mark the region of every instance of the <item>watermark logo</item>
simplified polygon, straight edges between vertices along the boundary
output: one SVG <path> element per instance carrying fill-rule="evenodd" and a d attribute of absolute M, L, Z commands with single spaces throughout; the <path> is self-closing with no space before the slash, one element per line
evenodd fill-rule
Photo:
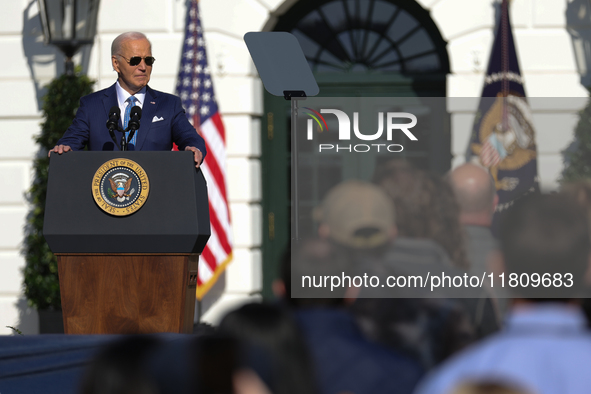
<path fill-rule="evenodd" d="M 326 128 L 326 131 L 328 131 L 328 127 L 324 118 L 321 114 L 314 110 L 310 108 L 306 107 L 303 108 L 308 111 L 304 111 L 304 113 L 308 114 L 312 119 L 308 119 L 308 132 L 307 136 L 308 140 L 312 140 L 312 120 L 313 118 L 315 120 L 319 127 L 321 131 L 325 131 L 322 124 L 323 123 Z M 322 123 L 320 121 L 318 118 L 322 119 Z"/>
<path fill-rule="evenodd" d="M 353 127 L 351 127 L 351 122 L 349 116 L 343 111 L 336 109 L 322 109 L 318 112 L 310 108 L 306 107 L 307 112 L 304 112 L 312 118 L 307 120 L 307 140 L 313 140 L 314 120 L 318 125 L 321 132 L 324 130 L 323 123 L 328 132 L 328 127 L 324 117 L 320 114 L 331 114 L 336 116 L 338 123 L 338 141 L 351 141 L 352 137 L 351 128 L 356 139 L 363 141 L 376 141 L 382 138 L 385 128 L 387 141 L 392 141 L 395 132 L 402 132 L 406 137 L 412 141 L 418 141 L 417 137 L 409 130 L 418 124 L 416 116 L 410 113 L 402 112 L 378 112 L 378 128 L 377 132 L 368 134 L 362 133 L 359 129 L 359 112 L 353 112 Z M 374 144 L 319 144 L 319 152 L 331 151 L 368 152 L 375 149 L 378 152 L 383 149 L 393 153 L 400 152 L 405 148 L 399 144 L 372 143 Z M 401 120 L 408 121 L 404 123 L 397 123 Z"/>

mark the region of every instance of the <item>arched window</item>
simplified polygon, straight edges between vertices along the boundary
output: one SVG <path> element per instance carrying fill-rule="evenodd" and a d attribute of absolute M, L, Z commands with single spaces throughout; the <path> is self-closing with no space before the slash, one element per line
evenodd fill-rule
<path fill-rule="evenodd" d="M 351 72 L 355 73 L 382 72 L 396 72 L 404 74 L 415 74 L 437 72 L 445 74 L 449 72 L 449 62 L 446 49 L 446 44 L 426 10 L 414 1 L 402 0 L 326 0 L 322 1 L 300 1 L 286 14 L 279 18 L 274 31 L 290 31 L 297 37 L 313 71 L 317 73 Z"/>

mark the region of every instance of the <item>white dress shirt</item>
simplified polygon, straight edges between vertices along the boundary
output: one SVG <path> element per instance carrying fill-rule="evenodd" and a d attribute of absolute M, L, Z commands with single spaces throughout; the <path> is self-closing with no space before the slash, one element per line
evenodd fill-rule
<path fill-rule="evenodd" d="M 131 94 L 122 88 L 118 80 L 117 80 L 116 84 L 116 88 L 118 103 L 119 107 L 121 111 L 121 116 L 123 119 L 123 115 L 128 104 L 126 101 L 131 95 Z M 133 96 L 138 100 L 136 105 L 143 109 L 143 104 L 145 100 L 146 91 L 146 87 L 143 87 L 138 93 Z"/>

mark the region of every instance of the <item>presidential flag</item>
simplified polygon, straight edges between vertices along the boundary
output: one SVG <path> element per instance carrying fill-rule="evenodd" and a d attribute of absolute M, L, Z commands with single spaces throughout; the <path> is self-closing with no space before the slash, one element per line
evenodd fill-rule
<path fill-rule="evenodd" d="M 215 282 L 232 258 L 231 224 L 226 189 L 226 161 L 225 132 L 214 94 L 210 68 L 207 61 L 205 44 L 197 1 L 192 0 L 187 11 L 184 41 L 176 89 L 176 93 L 181 99 L 189 120 L 204 139 L 207 151 L 207 157 L 200 167 L 207 182 L 208 189 L 211 235 L 199 260 L 197 288 L 197 298 L 201 299 Z"/>
<path fill-rule="evenodd" d="M 538 190 L 536 148 L 531 109 L 525 96 L 524 82 L 521 75 L 509 17 L 508 0 L 503 0 L 501 6 L 501 18 L 495 36 L 481 97 L 472 132 L 467 154 L 467 161 L 478 162 L 489 170 L 495 182 L 499 201 L 494 220 L 498 221 L 499 213 L 507 209 L 517 199 L 527 194 Z"/>

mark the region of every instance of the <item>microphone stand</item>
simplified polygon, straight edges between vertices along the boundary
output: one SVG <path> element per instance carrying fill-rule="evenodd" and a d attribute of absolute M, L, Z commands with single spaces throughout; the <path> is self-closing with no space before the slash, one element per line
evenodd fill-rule
<path fill-rule="evenodd" d="M 125 140 L 125 132 L 123 135 L 123 139 L 125 142 L 125 150 L 128 150 L 128 143 L 132 140 L 135 133 L 140 127 L 140 121 L 142 112 L 140 106 L 134 106 L 131 110 L 127 129 L 124 131 L 129 131 L 129 137 Z"/>
<path fill-rule="evenodd" d="M 121 151 L 126 151 L 128 150 L 127 143 L 125 136 L 125 132 L 124 130 L 120 130 L 122 131 L 121 146 Z"/>

